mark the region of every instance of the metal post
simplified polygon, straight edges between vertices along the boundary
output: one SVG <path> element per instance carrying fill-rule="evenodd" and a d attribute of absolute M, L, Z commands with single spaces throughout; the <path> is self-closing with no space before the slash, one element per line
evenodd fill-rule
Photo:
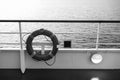
<path fill-rule="evenodd" d="M 99 46 L 99 42 L 100 30 L 101 23 L 99 21 L 97 29 L 97 33 L 96 46 L 96 50 L 98 50 Z"/>
<path fill-rule="evenodd" d="M 26 68 L 25 65 L 25 56 L 23 48 L 22 39 L 22 33 L 21 26 L 21 22 L 19 22 L 19 28 L 20 40 L 20 61 L 21 65 L 20 63 L 21 66 L 20 66 L 22 73 L 24 73 Z"/>

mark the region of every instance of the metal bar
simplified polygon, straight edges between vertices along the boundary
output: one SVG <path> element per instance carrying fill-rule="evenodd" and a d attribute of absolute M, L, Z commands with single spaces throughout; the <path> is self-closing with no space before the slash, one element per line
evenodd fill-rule
<path fill-rule="evenodd" d="M 100 23 L 98 22 L 103 23 L 120 23 L 120 20 L 0 20 L 0 22 L 45 22 L 49 23 L 47 22 L 54 23 L 60 23 L 58 22 L 63 23 L 81 23 L 79 22 L 86 23 Z"/>
<path fill-rule="evenodd" d="M 19 34 L 19 32 L 0 32 L 0 34 Z"/>
<path fill-rule="evenodd" d="M 20 45 L 20 43 L 0 43 L 2 45 Z M 98 43 L 98 44 L 111 45 L 120 45 L 120 43 Z M 51 45 L 52 47 L 52 44 L 50 43 L 33 43 L 33 45 L 43 45 L 41 44 L 47 45 Z M 97 43 L 80 43 L 78 44 L 84 45 L 91 44 L 95 45 Z M 25 45 L 25 43 L 22 43 L 22 45 Z M 61 43 L 59 44 L 64 44 L 62 43 Z M 75 44 L 74 42 L 73 44 Z"/>
<path fill-rule="evenodd" d="M 120 45 L 120 43 L 97 43 L 101 45 L 101 44 L 104 45 Z"/>
<path fill-rule="evenodd" d="M 93 33 L 89 32 L 91 33 L 85 32 L 74 32 L 76 33 L 70 32 L 57 32 L 59 33 L 55 32 L 55 34 L 96 34 L 94 33 Z M 0 32 L 0 34 L 19 34 L 19 32 Z M 118 34 L 119 36 L 120 33 L 98 33 L 101 34 L 110 34 L 117 35 Z M 31 34 L 33 32 L 22 32 L 22 34 Z"/>
<path fill-rule="evenodd" d="M 20 43 L 0 43 L 1 45 L 5 45 L 3 44 L 8 45 L 20 45 Z"/>
<path fill-rule="evenodd" d="M 102 34 L 111 34 L 116 35 L 120 35 L 120 33 L 99 33 Z"/>
<path fill-rule="evenodd" d="M 19 34 L 19 32 L 0 32 L 0 34 Z M 33 32 L 22 32 L 22 34 L 31 34 Z"/>
<path fill-rule="evenodd" d="M 73 33 L 73 32 L 59 32 L 54 34 L 88 34 L 87 32 L 80 33 L 79 31 L 78 33 Z M 19 32 L 0 32 L 0 34 L 19 34 Z M 22 32 L 22 34 L 31 34 L 32 32 Z M 91 34 L 93 34 L 92 32 Z M 90 33 L 89 34 L 90 34 Z"/>
<path fill-rule="evenodd" d="M 120 45 L 120 43 L 97 43 L 99 45 L 103 44 L 103 45 Z M 88 44 L 92 44 L 95 45 L 96 43 L 79 43 L 79 44 L 81 44 L 81 45 L 88 45 Z M 73 44 L 76 44 L 76 43 L 73 43 Z M 78 44 L 78 43 L 77 44 Z"/>
<path fill-rule="evenodd" d="M 98 43 L 99 45 L 103 44 L 104 45 L 120 45 L 120 43 Z M 87 45 L 91 44 L 96 45 L 96 43 L 80 43 L 79 44 L 83 45 Z M 63 44 L 62 42 L 60 45 Z M 76 43 L 72 43 L 75 44 L 76 44 Z M 77 44 L 78 44 L 78 43 L 77 43 Z"/>
<path fill-rule="evenodd" d="M 95 33 L 90 32 L 88 33 L 88 32 L 75 32 L 73 33 L 73 32 L 54 32 L 55 34 L 95 34 Z M 19 32 L 0 32 L 0 34 L 19 34 Z M 113 32 L 113 33 L 99 33 L 99 34 L 120 34 L 120 33 Z M 22 34 L 31 34 L 32 32 L 22 32 Z M 96 33 L 97 33 L 97 32 Z"/>
<path fill-rule="evenodd" d="M 96 34 L 91 32 L 90 33 L 86 32 L 74 32 L 76 33 L 70 32 L 60 32 L 56 33 L 55 31 L 55 34 Z"/>
<path fill-rule="evenodd" d="M 96 48 L 97 50 L 99 46 L 98 42 L 99 44 L 99 36 L 101 23 L 98 23 L 97 31 L 97 35 L 96 44 Z"/>
<path fill-rule="evenodd" d="M 22 73 L 24 73 L 26 68 L 25 65 L 25 56 L 22 43 L 22 35 L 21 22 L 19 22 L 19 26 L 20 38 L 20 57 L 21 69 Z"/>
<path fill-rule="evenodd" d="M 101 48 L 97 49 L 96 48 L 86 49 L 74 48 L 61 48 L 58 50 L 63 51 L 120 51 L 120 49 L 107 48 L 103 48 L 105 49 Z"/>
<path fill-rule="evenodd" d="M 96 48 L 87 49 L 83 48 L 85 49 L 79 48 L 59 48 L 59 52 L 62 52 L 60 51 L 65 52 L 72 52 L 70 51 L 74 52 L 87 51 L 108 51 L 113 52 L 111 51 L 116 52 L 120 52 L 120 49 L 108 48 L 104 48 L 94 49 Z M 21 49 L 19 48 L 0 48 L 1 51 L 5 51 L 3 50 L 8 51 L 19 51 Z M 35 48 L 35 50 L 40 50 L 40 48 Z M 45 48 L 45 50 L 51 50 L 49 48 Z M 23 48 L 23 50 L 26 50 L 26 48 Z"/>

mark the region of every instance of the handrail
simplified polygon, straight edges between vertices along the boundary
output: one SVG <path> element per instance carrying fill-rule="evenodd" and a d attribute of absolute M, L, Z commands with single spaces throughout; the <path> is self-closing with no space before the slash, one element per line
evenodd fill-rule
<path fill-rule="evenodd" d="M 86 32 L 74 32 L 76 33 L 70 32 L 65 32 L 67 33 L 63 32 L 56 32 L 53 34 L 95 34 L 97 33 L 93 33 L 89 32 L 90 33 Z M 21 34 L 18 32 L 0 32 L 0 34 Z M 115 32 L 111 33 L 98 33 L 101 34 L 112 34 L 116 35 L 120 34 L 120 33 L 116 33 Z M 22 32 L 22 34 L 31 34 L 33 32 Z"/>
<path fill-rule="evenodd" d="M 48 22 L 53 23 L 57 23 L 55 22 L 60 23 L 81 23 L 79 22 L 84 23 L 120 23 L 120 20 L 0 20 L 0 22 L 45 22 L 50 23 Z"/>

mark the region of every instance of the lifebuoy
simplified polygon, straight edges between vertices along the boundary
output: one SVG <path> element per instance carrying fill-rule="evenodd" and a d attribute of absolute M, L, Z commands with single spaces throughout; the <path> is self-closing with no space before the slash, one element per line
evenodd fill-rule
<path fill-rule="evenodd" d="M 57 44 L 58 45 L 59 44 L 58 41 L 57 37 L 50 31 L 44 29 L 41 29 L 37 30 L 30 34 L 26 41 L 26 49 L 29 55 L 31 55 L 32 58 L 39 61 L 45 61 L 49 60 L 53 58 L 53 56 L 55 56 L 58 50 Z M 43 52 L 46 54 L 41 54 L 41 51 L 37 51 L 33 50 L 32 43 L 33 39 L 37 36 L 39 35 L 44 35 L 50 38 L 52 42 L 53 46 L 52 51 L 51 49 L 51 54 L 49 54 L 50 52 L 50 50 Z"/>

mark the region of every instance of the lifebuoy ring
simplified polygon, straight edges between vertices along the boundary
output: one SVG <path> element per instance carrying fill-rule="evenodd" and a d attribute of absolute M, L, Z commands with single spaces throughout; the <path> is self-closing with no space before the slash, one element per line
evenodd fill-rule
<path fill-rule="evenodd" d="M 44 29 L 41 29 L 37 30 L 32 33 L 31 32 L 31 36 L 30 34 L 26 41 L 26 49 L 29 55 L 31 55 L 32 58 L 39 61 L 45 61 L 49 60 L 53 58 L 53 56 L 55 56 L 58 50 L 57 44 L 58 45 L 59 44 L 58 41 L 57 37 L 50 31 Z M 32 42 L 34 38 L 35 37 L 39 35 L 44 35 L 50 38 L 52 42 L 53 46 L 52 51 L 51 49 L 51 54 L 49 54 L 50 52 L 50 50 L 43 52 L 46 54 L 41 54 L 41 51 L 37 51 L 33 50 L 32 43 Z"/>

